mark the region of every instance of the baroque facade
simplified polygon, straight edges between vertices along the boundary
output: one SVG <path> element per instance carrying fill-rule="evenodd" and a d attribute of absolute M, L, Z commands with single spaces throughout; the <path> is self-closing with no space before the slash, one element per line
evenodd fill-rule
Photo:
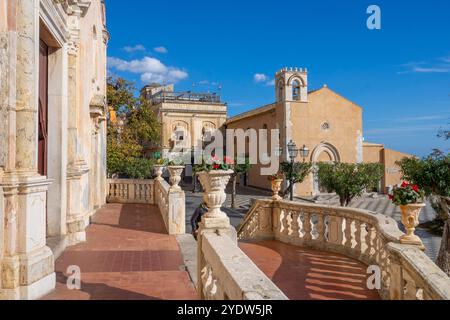
<path fill-rule="evenodd" d="M 148 100 L 159 121 L 162 125 L 160 146 L 156 148 L 164 158 L 171 158 L 170 153 L 175 154 L 186 154 L 191 155 L 192 151 L 198 150 L 202 148 L 207 135 L 211 134 L 216 130 L 222 130 L 227 119 L 227 105 L 221 102 L 220 96 L 216 94 L 204 93 L 182 92 L 175 92 L 173 85 L 163 86 L 155 85 L 145 86 L 141 91 L 141 96 Z M 192 166 L 187 165 L 185 175 L 190 177 L 192 173 Z"/>
<path fill-rule="evenodd" d="M 85 240 L 85 229 L 93 212 L 104 204 L 106 197 L 106 99 L 106 47 L 109 35 L 106 29 L 104 0 L 0 0 L 0 272 L 0 299 L 36 299 L 55 288 L 54 260 L 65 247 Z"/>
<path fill-rule="evenodd" d="M 308 91 L 308 73 L 306 69 L 296 68 L 284 68 L 275 74 L 276 102 L 244 113 L 228 119 L 226 125 L 227 129 L 280 129 L 280 144 L 283 149 L 283 160 L 289 160 L 287 146 L 290 141 L 294 141 L 299 148 L 306 146 L 310 151 L 308 158 L 303 160 L 311 162 L 343 162 L 347 163 L 378 162 L 384 164 L 386 168 L 384 176 L 380 184 L 380 191 L 384 191 L 388 186 L 398 184 L 401 176 L 394 162 L 409 155 L 386 149 L 381 144 L 376 148 L 371 144 L 364 142 L 363 133 L 362 108 L 333 91 L 325 85 L 322 89 Z M 299 196 L 308 196 L 317 195 L 324 191 L 320 187 L 316 174 L 312 173 L 304 182 L 295 187 L 295 194 Z M 248 185 L 270 190 L 270 183 L 265 176 L 260 175 L 261 165 L 253 165 L 250 170 L 247 179 Z"/>

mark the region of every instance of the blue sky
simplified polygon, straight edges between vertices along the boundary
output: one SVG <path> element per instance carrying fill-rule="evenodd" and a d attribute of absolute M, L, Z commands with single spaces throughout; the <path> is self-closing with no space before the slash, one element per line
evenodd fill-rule
<path fill-rule="evenodd" d="M 364 1 L 360 0 L 340 1 L 325 0 L 309 1 L 292 0 L 276 1 L 263 0 L 257 1 L 230 0 L 224 1 L 201 0 L 191 1 L 153 1 L 131 0 L 125 1 L 107 0 L 108 26 L 111 36 L 108 52 L 110 72 L 134 81 L 139 88 L 147 82 L 157 81 L 176 84 L 176 90 L 216 91 L 220 84 L 223 100 L 229 104 L 229 114 L 234 115 L 274 101 L 274 90 L 270 82 L 278 68 L 294 66 L 309 68 L 309 89 L 319 88 L 326 85 L 364 108 L 364 128 L 366 141 L 383 143 L 389 148 L 422 156 L 429 154 L 433 148 L 450 149 L 449 143 L 436 138 L 437 131 L 450 122 L 450 0 L 411 1 Z M 370 30 L 366 27 L 367 7 L 375 3 L 381 8 L 382 30 Z"/>

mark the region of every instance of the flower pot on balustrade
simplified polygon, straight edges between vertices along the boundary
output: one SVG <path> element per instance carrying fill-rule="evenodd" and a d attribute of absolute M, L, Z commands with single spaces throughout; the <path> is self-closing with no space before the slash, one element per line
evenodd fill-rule
<path fill-rule="evenodd" d="M 164 180 L 163 179 L 162 177 L 165 166 L 161 165 L 154 165 L 154 172 L 156 176 L 155 180 L 160 181 Z"/>
<path fill-rule="evenodd" d="M 230 180 L 231 176 L 234 172 L 233 170 L 214 170 L 209 172 L 203 171 L 198 173 L 199 180 L 204 190 L 204 195 L 203 199 L 208 207 L 208 212 L 203 216 L 206 218 L 228 218 L 226 214 L 220 210 L 226 199 L 225 189 Z"/>
<path fill-rule="evenodd" d="M 423 243 L 419 237 L 414 234 L 415 230 L 419 223 L 419 218 L 421 210 L 426 206 L 424 203 L 413 203 L 415 204 L 401 205 L 400 206 L 402 217 L 402 223 L 406 230 L 406 234 L 400 237 L 400 243 L 404 244 L 415 245 L 419 246 L 423 249 L 425 249 Z"/>
<path fill-rule="evenodd" d="M 169 172 L 170 176 L 170 178 L 169 180 L 171 184 L 170 191 L 176 191 L 174 192 L 180 191 L 182 190 L 179 184 L 181 181 L 181 174 L 182 174 L 185 167 L 186 166 L 168 166 L 167 168 Z"/>
<path fill-rule="evenodd" d="M 281 190 L 281 186 L 283 182 L 283 179 L 276 179 L 271 181 L 271 188 L 273 193 L 272 200 L 277 201 L 283 200 L 282 199 L 282 197 L 278 195 Z"/>

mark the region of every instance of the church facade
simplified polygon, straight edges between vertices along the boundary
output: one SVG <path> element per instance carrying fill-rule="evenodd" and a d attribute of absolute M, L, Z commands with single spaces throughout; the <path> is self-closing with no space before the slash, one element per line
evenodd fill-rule
<path fill-rule="evenodd" d="M 278 129 L 280 133 L 280 144 L 283 150 L 280 161 L 290 161 L 287 150 L 287 146 L 290 141 L 294 141 L 299 149 L 304 145 L 311 151 L 307 159 L 298 158 L 297 161 L 320 162 L 343 162 L 348 163 L 377 162 L 385 165 L 385 173 L 380 185 L 380 191 L 384 192 L 388 187 L 400 183 L 400 173 L 394 162 L 409 155 L 389 150 L 380 145 L 371 144 L 364 142 L 363 133 L 362 108 L 325 86 L 318 90 L 308 91 L 308 70 L 299 68 L 284 68 L 275 74 L 275 88 L 276 102 L 233 117 L 227 120 L 226 129 Z M 302 184 L 296 185 L 294 193 L 298 196 L 315 196 L 325 191 L 320 188 L 316 173 L 312 173 Z M 260 174 L 261 165 L 253 165 L 247 177 L 247 185 L 270 190 L 270 183 L 266 177 Z"/>
<path fill-rule="evenodd" d="M 93 213 L 104 204 L 106 197 L 106 48 L 109 37 L 106 27 L 104 0 L 1 0 L 0 5 L 0 263 L 0 299 L 37 299 L 55 288 L 54 260 L 66 247 L 86 240 L 85 230 Z"/>

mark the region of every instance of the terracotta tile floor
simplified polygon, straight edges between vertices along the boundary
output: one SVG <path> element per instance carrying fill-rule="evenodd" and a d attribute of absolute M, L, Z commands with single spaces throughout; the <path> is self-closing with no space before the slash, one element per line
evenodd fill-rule
<path fill-rule="evenodd" d="M 109 204 L 95 215 L 92 222 L 87 231 L 87 242 L 68 248 L 56 262 L 57 282 L 56 291 L 43 298 L 47 300 L 122 300 L 133 299 L 140 300 L 159 299 L 174 300 L 197 299 L 197 294 L 188 274 L 184 269 L 181 254 L 175 237 L 167 235 L 164 224 L 157 207 L 146 205 L 131 205 Z M 81 272 L 81 291 L 69 290 L 66 285 L 67 280 L 66 271 L 70 265 L 80 266 Z"/>
<path fill-rule="evenodd" d="M 368 275 L 366 266 L 357 261 L 338 254 L 310 250 L 274 241 L 263 241 L 259 242 L 241 242 L 240 247 L 267 276 L 292 300 L 358 300 L 362 299 L 379 300 L 378 292 L 367 289 L 366 283 Z"/>

